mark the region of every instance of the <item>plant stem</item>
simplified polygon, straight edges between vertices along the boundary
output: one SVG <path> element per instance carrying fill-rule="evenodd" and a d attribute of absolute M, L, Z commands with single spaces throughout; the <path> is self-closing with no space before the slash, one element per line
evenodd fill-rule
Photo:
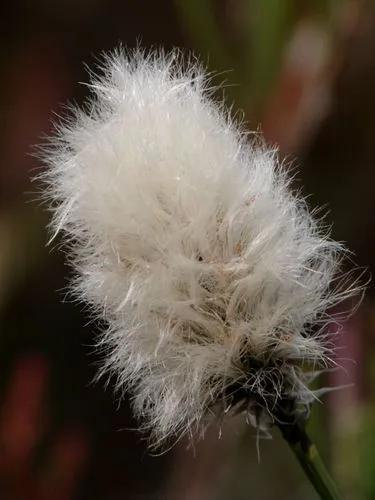
<path fill-rule="evenodd" d="M 287 442 L 296 456 L 304 471 L 322 500 L 341 500 L 335 483 L 331 477 L 324 464 L 315 445 L 310 439 L 307 434 L 304 425 L 299 421 L 294 423 L 279 423 L 277 424 Z"/>

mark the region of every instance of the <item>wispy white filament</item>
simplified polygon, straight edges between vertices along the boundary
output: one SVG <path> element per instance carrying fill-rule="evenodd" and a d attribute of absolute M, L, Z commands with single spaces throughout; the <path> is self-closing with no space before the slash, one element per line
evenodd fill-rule
<path fill-rule="evenodd" d="M 286 171 L 279 163 L 275 152 L 241 132 L 225 110 L 212 100 L 205 75 L 196 63 L 183 65 L 176 54 L 134 52 L 129 55 L 121 51 L 106 59 L 101 76 L 93 76 L 90 86 L 92 98 L 84 110 L 79 110 L 62 126 L 45 155 L 48 168 L 44 176 L 53 213 L 53 230 L 62 232 L 69 247 L 76 276 L 72 289 L 109 325 L 98 342 L 106 351 L 104 370 L 115 375 L 118 389 L 132 391 L 135 412 L 152 431 L 156 441 L 202 427 L 208 416 L 224 410 L 244 391 L 247 411 L 270 415 L 280 399 L 287 397 L 306 404 L 311 398 L 305 366 L 316 371 L 327 363 L 326 325 L 330 320 L 325 311 L 353 292 L 337 285 L 335 277 L 342 250 L 340 245 L 330 240 L 311 215 L 304 200 L 292 193 Z"/>

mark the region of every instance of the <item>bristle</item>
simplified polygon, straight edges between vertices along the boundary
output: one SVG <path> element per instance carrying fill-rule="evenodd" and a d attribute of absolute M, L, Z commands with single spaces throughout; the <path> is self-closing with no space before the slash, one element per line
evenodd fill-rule
<path fill-rule="evenodd" d="M 246 404 L 246 412 L 262 407 L 266 416 L 272 415 L 272 408 L 280 398 L 290 397 L 302 403 L 312 400 L 303 368 L 308 364 L 318 370 L 328 362 L 329 348 L 325 329 L 330 320 L 327 310 L 352 295 L 356 286 L 337 287 L 337 273 L 344 251 L 341 245 L 331 240 L 310 213 L 304 200 L 292 192 L 287 171 L 279 162 L 275 151 L 242 131 L 222 105 L 213 100 L 211 87 L 201 67 L 192 59 L 187 62 L 176 53 L 127 52 L 120 50 L 105 59 L 100 76 L 93 75 L 90 84 L 91 100 L 84 110 L 78 110 L 58 128 L 58 132 L 45 149 L 44 159 L 48 167 L 42 177 L 53 214 L 52 235 L 61 232 L 67 244 L 77 276 L 72 285 L 73 292 L 91 307 L 94 314 L 109 324 L 97 343 L 105 351 L 103 372 L 115 375 L 118 390 L 132 392 L 135 412 L 152 432 L 154 443 L 158 443 L 173 435 L 199 430 L 209 415 L 225 409 L 242 393 L 257 405 Z"/>

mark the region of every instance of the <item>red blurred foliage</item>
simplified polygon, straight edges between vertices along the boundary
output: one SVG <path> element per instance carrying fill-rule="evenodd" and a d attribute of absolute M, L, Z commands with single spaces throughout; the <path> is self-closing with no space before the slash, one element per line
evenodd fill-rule
<path fill-rule="evenodd" d="M 44 435 L 48 416 L 45 412 L 45 399 L 47 390 L 49 371 L 47 360 L 38 354 L 19 357 L 13 369 L 9 384 L 6 390 L 0 416 L 0 489 L 3 499 L 15 500 L 17 499 L 42 500 L 46 499 L 65 500 L 72 498 L 79 478 L 87 461 L 89 449 L 88 437 L 80 428 L 71 427 L 57 433 L 48 456 L 47 465 L 43 467 L 37 467 L 36 456 L 39 449 L 40 442 Z"/>

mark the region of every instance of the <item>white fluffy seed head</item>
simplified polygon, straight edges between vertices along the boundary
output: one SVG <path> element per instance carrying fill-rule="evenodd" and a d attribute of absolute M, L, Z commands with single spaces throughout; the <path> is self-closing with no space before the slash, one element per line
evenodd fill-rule
<path fill-rule="evenodd" d="M 222 106 L 213 101 L 205 73 L 196 62 L 183 63 L 176 52 L 146 54 L 139 50 L 129 54 L 119 51 L 106 58 L 100 76 L 92 76 L 90 101 L 84 110 L 78 110 L 61 126 L 43 155 L 48 167 L 43 177 L 53 213 L 53 232 L 62 232 L 69 247 L 76 275 L 73 290 L 108 326 L 98 342 L 106 351 L 104 371 L 115 375 L 119 390 L 132 390 L 135 413 L 143 418 L 144 426 L 152 430 L 155 443 L 173 435 L 202 428 L 209 417 L 240 401 L 251 417 L 271 416 L 279 401 L 286 397 L 304 405 L 311 401 L 306 366 L 316 370 L 327 363 L 329 351 L 326 338 L 327 310 L 354 291 L 337 286 L 336 273 L 343 249 L 322 231 L 303 200 L 291 191 L 286 171 L 278 161 L 275 151 L 242 132 Z"/>

